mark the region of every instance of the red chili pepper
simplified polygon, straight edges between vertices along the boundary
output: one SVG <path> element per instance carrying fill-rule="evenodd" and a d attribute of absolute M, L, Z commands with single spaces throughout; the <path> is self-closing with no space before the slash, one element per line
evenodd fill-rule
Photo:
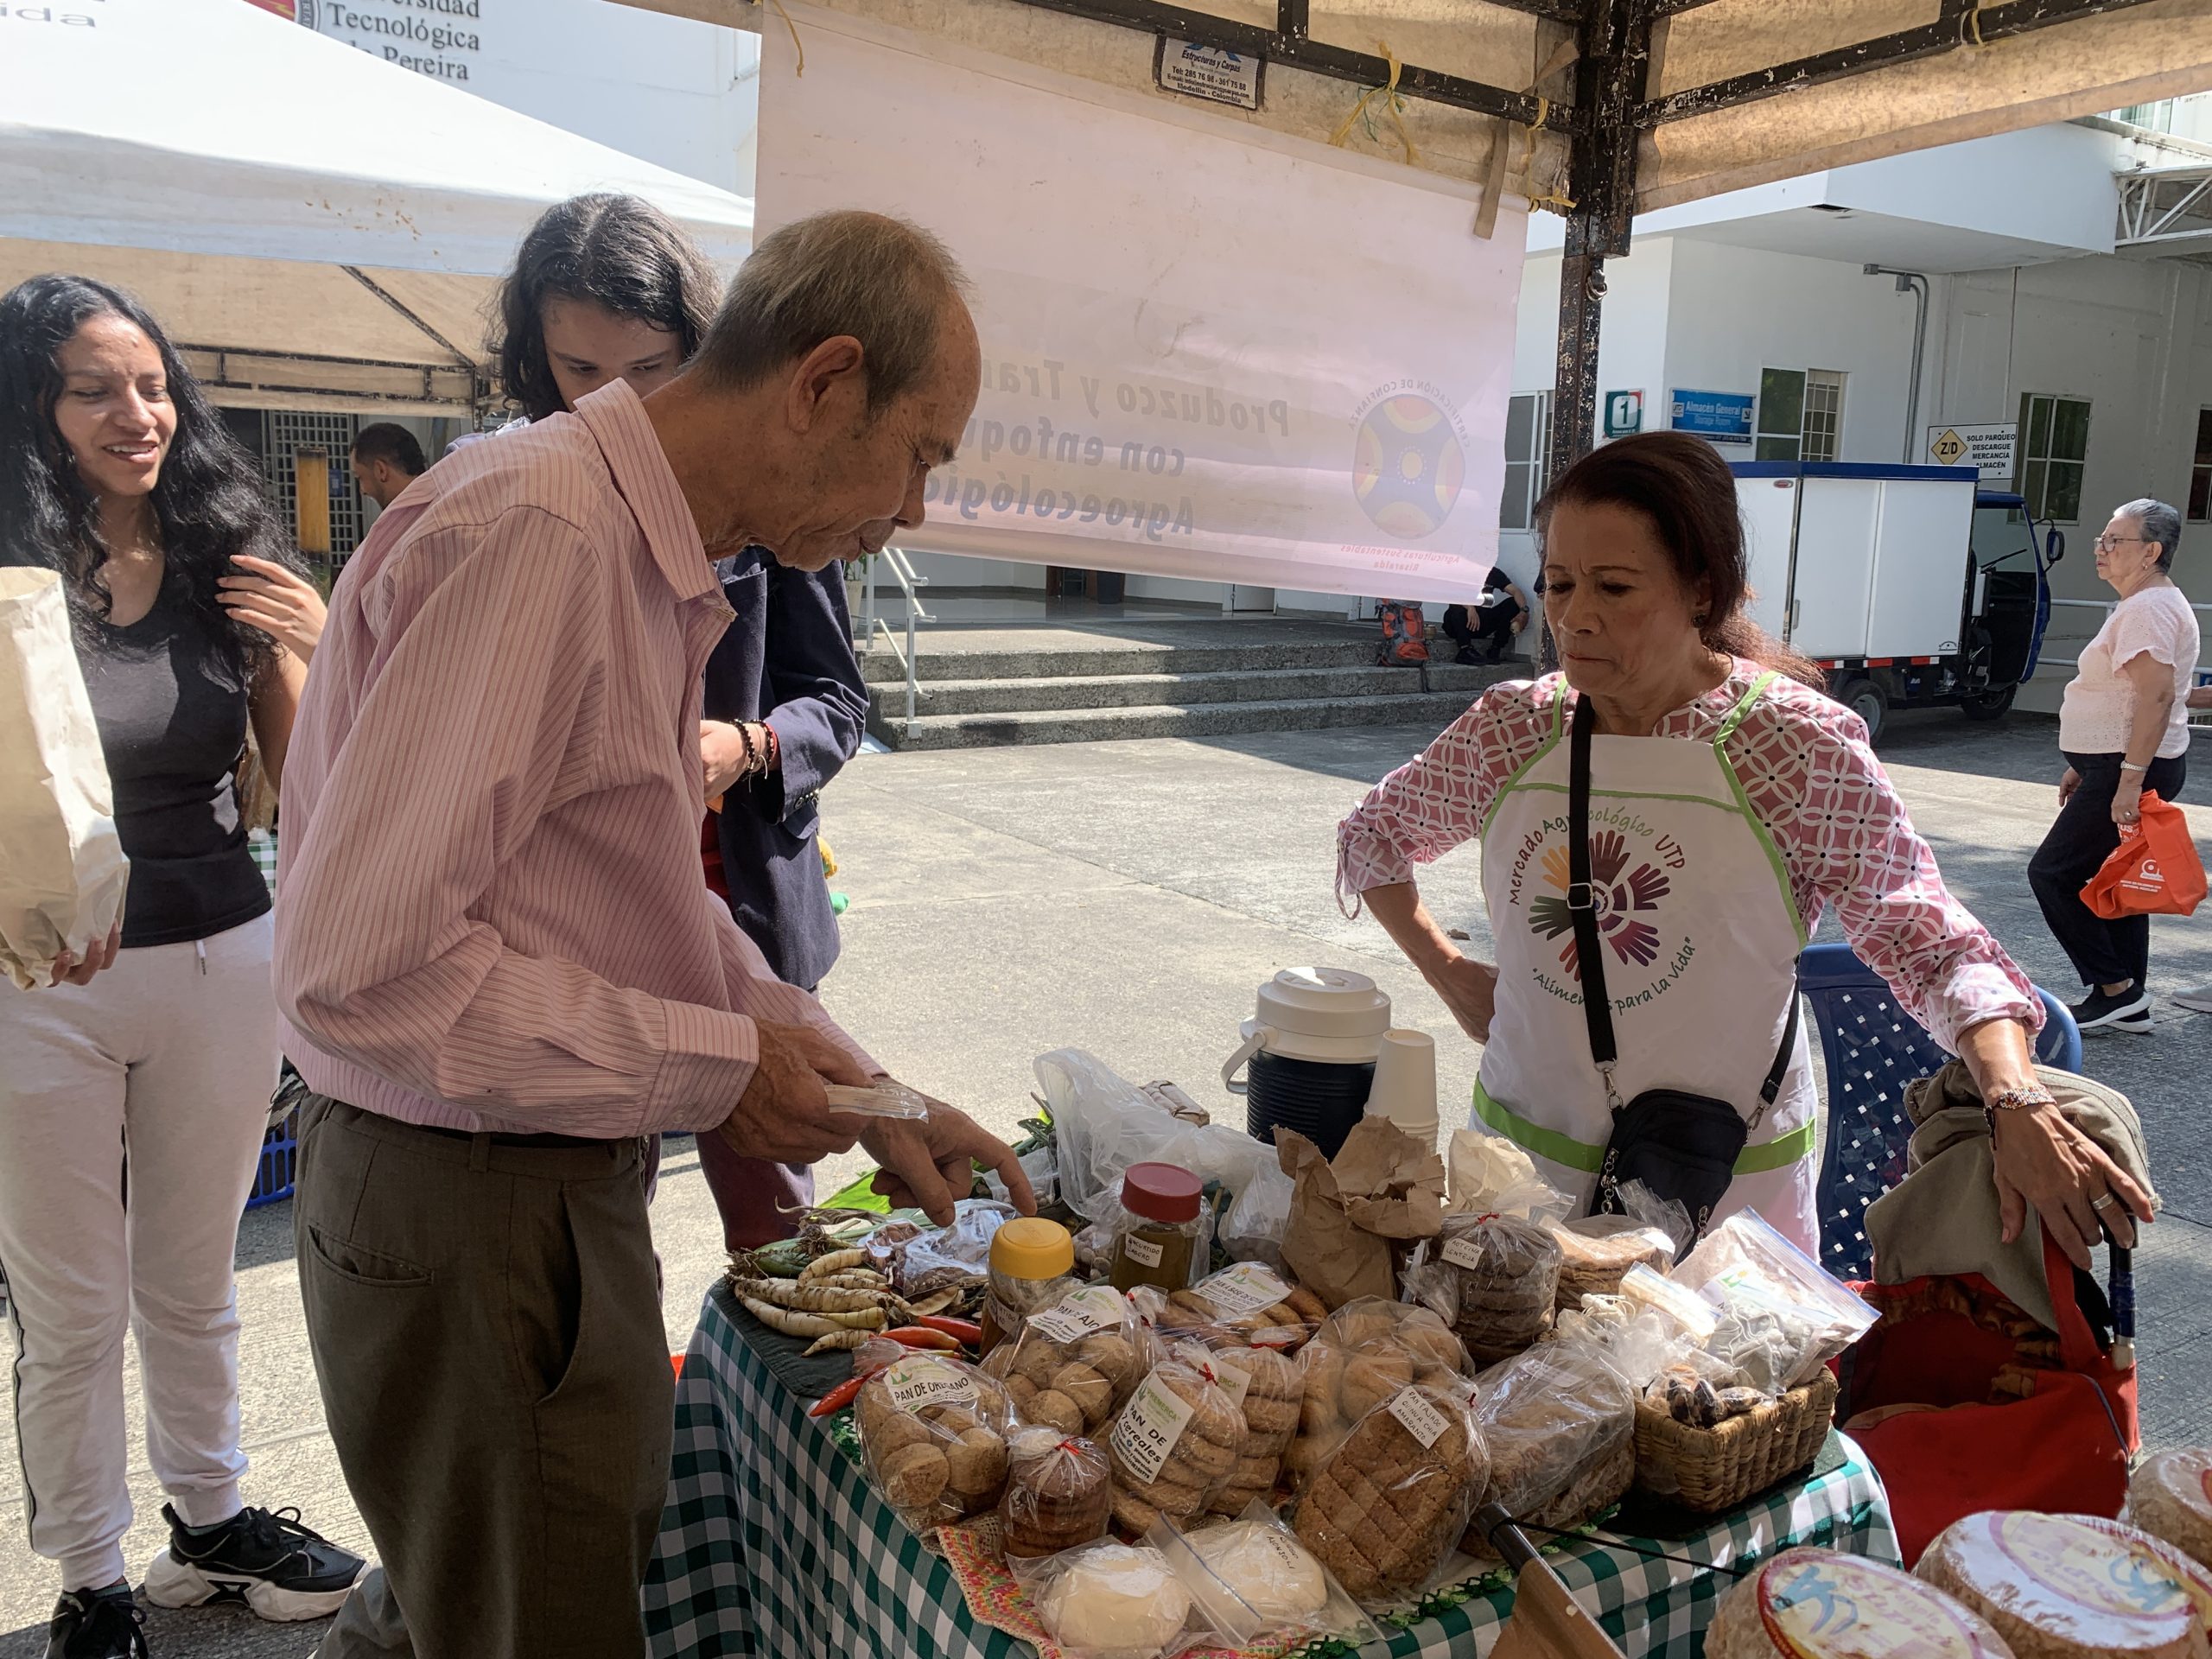
<path fill-rule="evenodd" d="M 812 1418 L 826 1417 L 850 1404 L 866 1381 L 866 1375 L 856 1374 L 828 1392 L 809 1409 L 808 1415 Z"/>
<path fill-rule="evenodd" d="M 881 1337 L 907 1347 L 944 1351 L 957 1351 L 960 1343 L 945 1332 L 916 1325 L 893 1328 L 878 1333 Z"/>
<path fill-rule="evenodd" d="M 915 1323 L 930 1330 L 944 1333 L 967 1345 L 980 1345 L 982 1335 L 980 1325 L 971 1320 L 938 1315 L 917 1316 Z"/>

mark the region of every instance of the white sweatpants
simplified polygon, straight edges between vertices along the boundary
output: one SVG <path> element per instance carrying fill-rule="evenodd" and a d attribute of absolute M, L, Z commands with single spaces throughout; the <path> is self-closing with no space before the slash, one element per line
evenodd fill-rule
<path fill-rule="evenodd" d="M 267 916 L 199 942 L 126 950 L 88 985 L 22 990 L 0 981 L 0 1258 L 15 1328 L 16 1423 L 33 1550 L 60 1563 L 65 1590 L 99 1587 L 125 1575 L 120 1542 L 131 1523 L 124 1382 L 125 1325 L 136 1334 L 143 1378 L 149 1465 L 188 1525 L 211 1525 L 237 1512 L 245 1459 L 240 1450 L 234 1255 L 239 1214 L 255 1178 L 278 1056 L 277 1017 L 270 994 L 271 919 Z"/>

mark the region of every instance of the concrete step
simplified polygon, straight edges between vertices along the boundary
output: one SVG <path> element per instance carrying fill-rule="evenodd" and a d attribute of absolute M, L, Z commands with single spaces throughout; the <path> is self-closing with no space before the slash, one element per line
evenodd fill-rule
<path fill-rule="evenodd" d="M 888 746 L 899 750 L 932 750 L 1166 737 L 1196 738 L 1274 731 L 1394 724 L 1430 725 L 1439 731 L 1465 710 L 1471 699 L 1465 692 L 1447 691 L 1345 697 L 1055 709 L 918 716 L 909 729 L 901 718 L 872 718 L 870 726 Z"/>
<path fill-rule="evenodd" d="M 1432 665 L 1425 681 L 1417 669 L 1369 667 L 1238 669 L 1223 671 L 1034 677 L 920 681 L 916 715 L 931 716 L 1262 702 L 1275 702 L 1402 695 L 1427 691 L 1462 693 L 1470 700 L 1507 672 L 1503 669 Z M 903 680 L 871 685 L 872 702 L 880 718 L 904 719 L 905 690 Z"/>
<path fill-rule="evenodd" d="M 918 639 L 917 680 L 988 681 L 1082 677 L 1090 677 L 1208 673 L 1278 669 L 1345 669 L 1374 666 L 1380 637 L 1363 633 L 1339 640 L 1286 639 L 1232 645 L 1211 644 L 1184 645 L 1117 639 L 1046 649 L 933 651 L 927 633 Z M 872 684 L 905 683 L 906 671 L 898 656 L 880 647 L 861 657 L 864 678 Z"/>

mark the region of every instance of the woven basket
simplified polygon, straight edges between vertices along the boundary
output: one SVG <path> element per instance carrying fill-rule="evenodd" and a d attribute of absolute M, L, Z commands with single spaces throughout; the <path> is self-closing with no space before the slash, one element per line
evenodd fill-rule
<path fill-rule="evenodd" d="M 1833 1375 L 1823 1367 L 1813 1381 L 1713 1428 L 1698 1428 L 1675 1421 L 1662 1405 L 1646 1399 L 1638 1402 L 1636 1431 L 1637 1487 L 1700 1514 L 1729 1511 L 1814 1462 L 1832 1422 L 1839 1388 Z"/>

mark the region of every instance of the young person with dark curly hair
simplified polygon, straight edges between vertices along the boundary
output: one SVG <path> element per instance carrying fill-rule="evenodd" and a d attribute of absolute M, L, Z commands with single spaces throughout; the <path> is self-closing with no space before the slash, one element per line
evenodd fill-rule
<path fill-rule="evenodd" d="M 284 542 L 251 458 L 230 437 L 152 317 L 124 293 L 79 276 L 35 276 L 0 297 L 0 563 L 45 566 L 62 575 L 131 874 L 118 931 L 43 989 L 0 988 L 0 1253 L 14 1328 L 16 1404 L 32 1548 L 60 1565 L 64 1589 L 50 1629 L 48 1659 L 132 1659 L 147 1652 L 120 1546 L 131 1521 L 124 1389 L 124 1332 L 135 1330 L 148 1409 L 148 1459 L 168 1494 L 168 1542 L 148 1568 L 146 1594 L 164 1606 L 240 1599 L 273 1620 L 317 1618 L 342 1603 L 365 1564 L 300 1524 L 297 1512 L 244 1506 L 233 1256 L 238 1217 L 257 1171 L 277 1058 L 270 893 L 247 848 L 232 782 L 251 725 L 270 778 L 278 779 L 324 607 Z"/>

